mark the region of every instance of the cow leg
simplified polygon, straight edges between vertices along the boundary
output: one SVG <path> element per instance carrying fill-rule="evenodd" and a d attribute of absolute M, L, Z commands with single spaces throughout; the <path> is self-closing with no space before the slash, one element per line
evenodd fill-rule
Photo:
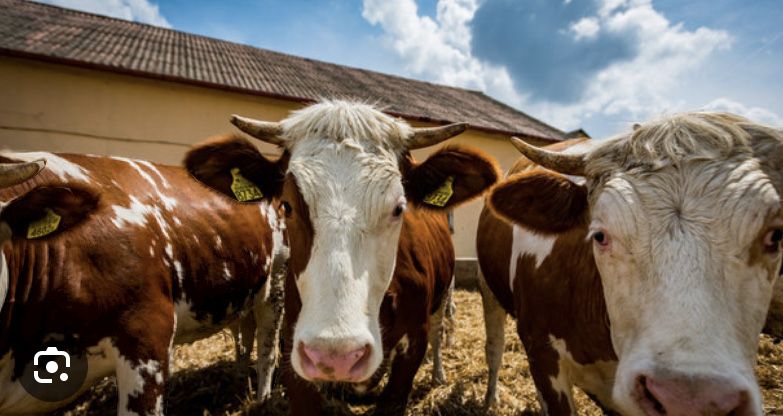
<path fill-rule="evenodd" d="M 430 316 L 429 321 L 430 330 L 428 334 L 429 340 L 432 350 L 433 363 L 432 372 L 432 382 L 439 385 L 445 384 L 446 380 L 442 364 L 442 355 L 441 348 L 443 337 L 444 327 L 443 323 L 444 315 L 444 311 L 448 302 L 448 298 L 444 297 L 440 305 L 434 314 Z"/>
<path fill-rule="evenodd" d="M 446 307 L 444 312 L 445 316 L 444 332 L 445 336 L 445 347 L 451 347 L 454 345 L 454 339 L 456 327 L 455 319 L 456 309 L 456 305 L 454 301 L 453 294 L 455 286 L 455 279 L 452 278 L 451 283 L 447 292 L 445 301 Z"/>
<path fill-rule="evenodd" d="M 229 327 L 231 331 L 234 342 L 236 363 L 239 369 L 244 370 L 249 366 L 253 347 L 254 337 L 256 330 L 256 321 L 253 314 L 247 314 L 231 324 Z"/>
<path fill-rule="evenodd" d="M 573 385 L 569 378 L 566 370 L 560 366 L 559 354 L 549 343 L 548 339 L 543 338 L 536 340 L 532 338 L 523 338 L 520 331 L 520 337 L 523 341 L 527 354 L 531 372 L 538 394 L 538 398 L 543 414 L 561 416 L 577 414 L 573 399 Z"/>
<path fill-rule="evenodd" d="M 174 307 L 170 302 L 163 301 L 153 305 L 143 306 L 135 310 L 133 315 L 123 320 L 127 326 L 117 340 L 116 376 L 118 392 L 118 415 L 162 415 L 165 384 L 168 378 L 171 353 L 176 326 Z"/>
<path fill-rule="evenodd" d="M 269 291 L 263 299 L 257 299 L 254 308 L 255 320 L 258 324 L 256 336 L 258 346 L 257 363 L 257 372 L 258 382 L 257 399 L 261 401 L 266 399 L 271 395 L 273 374 L 277 363 L 277 359 L 283 315 L 282 281 L 277 283 L 274 276 L 268 280 L 267 285 Z"/>
<path fill-rule="evenodd" d="M 497 386 L 504 348 L 504 326 L 506 313 L 489 288 L 484 280 L 483 276 L 479 276 L 479 286 L 482 299 L 486 337 L 485 346 L 485 355 L 488 368 L 488 374 L 487 389 L 485 397 L 485 407 L 487 408 L 495 404 L 498 399 L 497 390 Z"/>
<path fill-rule="evenodd" d="M 425 356 L 428 342 L 428 329 L 424 327 L 414 333 L 409 333 L 407 348 L 399 350 L 392 361 L 389 379 L 378 401 L 374 415 L 404 415 L 408 399 L 413 386 L 414 378 Z"/>

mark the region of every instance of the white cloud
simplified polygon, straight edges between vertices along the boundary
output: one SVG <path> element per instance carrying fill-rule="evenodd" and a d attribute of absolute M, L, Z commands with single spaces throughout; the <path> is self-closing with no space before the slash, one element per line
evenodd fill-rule
<path fill-rule="evenodd" d="M 724 111 L 740 115 L 753 121 L 777 127 L 783 127 L 783 117 L 769 110 L 759 107 L 749 107 L 739 102 L 723 97 L 712 101 L 704 106 L 703 110 Z"/>
<path fill-rule="evenodd" d="M 584 39 L 594 39 L 600 30 L 600 26 L 597 18 L 591 17 L 585 17 L 574 23 L 570 27 L 570 31 L 574 34 L 574 38 L 578 41 Z"/>
<path fill-rule="evenodd" d="M 478 0 L 438 0 L 436 20 L 418 15 L 417 6 L 414 0 L 389 1 L 385 0 L 363 0 L 363 17 L 372 24 L 381 26 L 386 33 L 388 45 L 406 62 L 406 69 L 412 73 L 435 82 L 483 91 L 488 94 L 512 105 L 522 105 L 522 98 L 516 92 L 512 79 L 505 68 L 492 65 L 476 59 L 471 52 L 471 32 L 468 24 L 472 19 L 478 7 Z"/>
<path fill-rule="evenodd" d="M 140 22 L 162 27 L 170 28 L 171 24 L 161 15 L 158 5 L 146 0 L 39 0 L 39 1 L 59 6 L 118 18 L 127 20 Z"/>
<path fill-rule="evenodd" d="M 530 94 L 515 89 L 513 80 L 505 67 L 488 64 L 475 57 L 471 50 L 471 32 L 469 24 L 479 6 L 478 0 L 438 0 L 436 19 L 418 15 L 415 0 L 390 1 L 382 0 L 364 0 L 363 17 L 371 23 L 380 25 L 386 33 L 389 46 L 406 62 L 408 71 L 414 75 L 445 84 L 481 90 L 496 98 L 564 129 L 580 127 L 591 117 L 604 116 L 636 121 L 684 108 L 685 104 L 678 93 L 684 76 L 696 70 L 717 51 L 731 46 L 732 38 L 728 32 L 702 27 L 690 31 L 679 24 L 673 24 L 654 8 L 651 0 L 600 0 L 595 16 L 587 16 L 566 26 L 575 39 L 589 39 L 601 33 L 633 40 L 635 53 L 629 58 L 612 63 L 597 72 L 588 82 L 580 100 L 566 104 L 531 98 Z"/>
<path fill-rule="evenodd" d="M 673 25 L 661 14 L 654 9 L 650 0 L 604 0 L 597 19 L 603 30 L 618 35 L 635 39 L 637 53 L 631 59 L 612 64 L 602 70 L 589 82 L 582 100 L 569 104 L 529 103 L 539 115 L 559 126 L 570 128 L 580 125 L 584 119 L 596 114 L 626 117 L 637 120 L 643 120 L 652 116 L 681 109 L 684 104 L 671 97 L 677 96 L 676 90 L 682 77 L 690 71 L 696 70 L 717 50 L 729 47 L 732 39 L 728 33 L 702 27 L 690 32 L 679 25 Z"/>

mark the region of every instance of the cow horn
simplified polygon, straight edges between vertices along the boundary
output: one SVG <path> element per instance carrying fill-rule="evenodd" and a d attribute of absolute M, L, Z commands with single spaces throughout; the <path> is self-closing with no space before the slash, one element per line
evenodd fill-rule
<path fill-rule="evenodd" d="M 545 150 L 531 145 L 516 137 L 512 137 L 512 144 L 525 156 L 532 161 L 546 168 L 551 169 L 557 172 L 569 175 L 580 176 L 585 176 L 585 163 L 583 155 L 575 154 L 566 154 Z"/>
<path fill-rule="evenodd" d="M 0 188 L 12 186 L 23 182 L 37 175 L 40 171 L 44 169 L 46 162 L 44 159 L 39 159 L 31 162 L 7 163 L 0 163 Z"/>
<path fill-rule="evenodd" d="M 468 125 L 467 123 L 454 123 L 448 125 L 436 127 L 418 128 L 413 129 L 414 133 L 408 140 L 407 145 L 410 150 L 422 148 L 434 145 L 453 137 L 463 132 L 467 129 Z"/>
<path fill-rule="evenodd" d="M 277 122 L 272 122 L 257 120 L 236 115 L 231 115 L 231 123 L 244 132 L 262 141 L 281 146 L 285 145 L 285 141 L 280 137 L 283 132 L 281 124 Z"/>

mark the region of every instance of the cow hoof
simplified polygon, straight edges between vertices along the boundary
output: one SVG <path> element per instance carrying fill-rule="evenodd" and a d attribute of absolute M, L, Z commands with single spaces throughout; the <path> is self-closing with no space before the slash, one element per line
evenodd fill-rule
<path fill-rule="evenodd" d="M 437 386 L 445 385 L 447 381 L 445 375 L 442 373 L 435 373 L 437 374 L 433 374 L 432 381 L 433 384 Z"/>

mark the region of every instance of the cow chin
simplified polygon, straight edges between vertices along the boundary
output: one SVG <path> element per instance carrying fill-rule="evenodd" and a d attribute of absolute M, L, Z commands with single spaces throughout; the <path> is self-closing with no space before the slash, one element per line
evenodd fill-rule
<path fill-rule="evenodd" d="M 651 348 L 638 348 L 620 359 L 613 389 L 613 401 L 619 408 L 622 414 L 651 416 L 672 415 L 761 415 L 761 397 L 751 366 L 744 365 L 743 360 L 736 357 L 723 357 L 715 351 L 709 352 L 702 351 L 704 357 L 690 357 L 693 359 L 671 360 L 670 354 L 654 354 Z M 667 351 L 674 351 L 677 349 L 673 346 Z M 694 360 L 702 364 L 691 364 Z"/>

